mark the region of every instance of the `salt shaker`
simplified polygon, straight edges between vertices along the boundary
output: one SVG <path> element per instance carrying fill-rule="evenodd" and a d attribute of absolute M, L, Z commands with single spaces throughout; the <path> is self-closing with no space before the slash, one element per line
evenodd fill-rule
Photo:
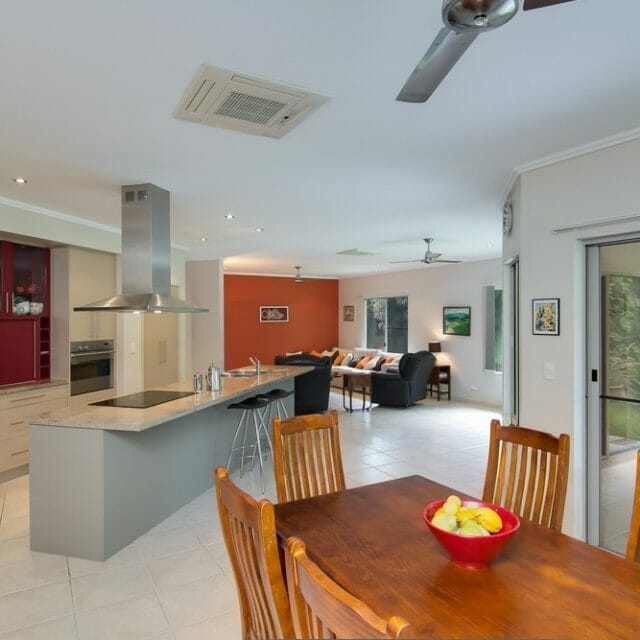
<path fill-rule="evenodd" d="M 200 392 L 202 389 L 202 374 L 198 373 L 194 373 L 193 376 L 193 387 L 195 392 Z"/>

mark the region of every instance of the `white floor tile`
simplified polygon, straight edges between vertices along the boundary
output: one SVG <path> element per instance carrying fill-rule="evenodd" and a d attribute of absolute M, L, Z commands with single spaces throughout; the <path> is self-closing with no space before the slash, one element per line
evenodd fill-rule
<path fill-rule="evenodd" d="M 175 632 L 175 640 L 223 640 L 240 639 L 242 635 L 242 630 L 239 612 L 233 612 L 215 618 L 196 625 L 191 626 L 180 629 Z"/>
<path fill-rule="evenodd" d="M 143 559 L 148 560 L 159 557 L 170 555 L 184 551 L 195 549 L 201 546 L 201 543 L 194 531 L 188 525 L 177 529 L 173 529 L 155 534 L 147 534 L 138 539 L 136 545 Z"/>
<path fill-rule="evenodd" d="M 23 537 L 8 539 L 10 540 L 0 541 L 0 569 L 5 565 L 15 563 L 29 558 L 31 553 L 30 548 L 29 536 L 23 536 Z"/>
<path fill-rule="evenodd" d="M 116 568 L 141 562 L 143 558 L 140 550 L 136 543 L 134 542 L 112 556 L 105 561 L 96 561 L 79 558 L 68 557 L 70 577 L 75 578 L 106 571 Z"/>
<path fill-rule="evenodd" d="M 73 614 L 65 617 L 24 628 L 4 634 L 0 634 L 0 640 L 77 640 L 76 626 Z"/>
<path fill-rule="evenodd" d="M 4 595 L 21 590 L 29 589 L 51 583 L 63 581 L 68 578 L 67 558 L 63 556 L 32 552 L 29 557 L 12 564 L 5 564 L 0 572 L 0 595 Z"/>
<path fill-rule="evenodd" d="M 168 623 L 157 598 L 155 594 L 149 594 L 103 607 L 77 613 L 76 620 L 79 640 L 138 640 L 147 639 L 169 631 Z"/>
<path fill-rule="evenodd" d="M 0 541 L 12 539 L 27 536 L 29 535 L 29 527 L 30 523 L 28 514 L 27 516 L 22 516 L 13 518 L 3 517 L 0 523 Z"/>
<path fill-rule="evenodd" d="M 201 548 L 148 561 L 146 565 L 151 575 L 155 585 L 159 588 L 181 585 L 211 576 L 223 573 L 222 569 L 205 548 Z"/>
<path fill-rule="evenodd" d="M 141 563 L 124 567 L 112 569 L 78 578 L 72 579 L 71 584 L 75 609 L 79 611 L 106 606 L 154 591 L 152 581 L 144 565 Z"/>
<path fill-rule="evenodd" d="M 225 574 L 201 579 L 187 584 L 162 588 L 158 590 L 159 597 L 172 629 L 174 630 L 200 623 L 212 618 L 237 610 L 238 602 L 234 584 Z"/>
<path fill-rule="evenodd" d="M 70 587 L 68 582 L 61 582 L 53 584 L 17 592 L 0 597 L 0 633 L 34 625 L 40 623 L 69 615 L 73 610 Z"/>

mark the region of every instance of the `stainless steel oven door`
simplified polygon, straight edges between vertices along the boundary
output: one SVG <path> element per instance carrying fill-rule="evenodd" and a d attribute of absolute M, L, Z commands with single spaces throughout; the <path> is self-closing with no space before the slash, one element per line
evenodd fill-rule
<path fill-rule="evenodd" d="M 113 388 L 114 351 L 95 351 L 93 352 L 71 353 L 70 380 L 70 396 Z"/>

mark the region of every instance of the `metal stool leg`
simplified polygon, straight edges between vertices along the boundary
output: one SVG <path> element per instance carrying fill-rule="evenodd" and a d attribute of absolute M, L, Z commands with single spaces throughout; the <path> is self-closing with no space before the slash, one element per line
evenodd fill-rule
<path fill-rule="evenodd" d="M 231 445 L 230 452 L 227 461 L 227 469 L 229 469 L 232 461 L 233 454 L 236 449 L 235 445 L 241 430 L 245 418 L 246 410 L 243 410 L 239 421 L 235 431 Z"/>
<path fill-rule="evenodd" d="M 258 451 L 258 458 L 260 473 L 260 480 L 262 493 L 264 494 L 265 491 L 263 475 L 263 468 L 262 451 L 260 439 L 260 432 L 261 426 L 256 415 L 256 413 L 254 410 L 253 415 L 254 429 L 256 437 L 256 444 Z"/>

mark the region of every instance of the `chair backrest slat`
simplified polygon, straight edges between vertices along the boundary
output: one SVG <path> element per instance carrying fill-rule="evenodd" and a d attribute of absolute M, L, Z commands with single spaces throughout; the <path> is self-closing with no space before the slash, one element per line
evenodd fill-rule
<path fill-rule="evenodd" d="M 568 434 L 557 436 L 532 429 L 512 425 L 503 427 L 498 420 L 492 420 L 491 427 L 489 451 L 483 496 L 483 500 L 493 502 L 513 511 L 519 516 L 546 527 L 561 530 L 568 479 L 569 451 L 570 442 Z"/>
<path fill-rule="evenodd" d="M 263 638 L 293 638 L 293 629 L 288 599 L 283 576 L 276 535 L 273 503 L 265 499 L 257 502 L 249 495 L 240 490 L 229 478 L 227 469 L 220 467 L 215 471 L 215 485 L 221 524 L 236 583 L 240 605 L 244 640 Z"/>
<path fill-rule="evenodd" d="M 625 556 L 629 561 L 640 562 L 640 448 L 637 453 L 636 472 L 635 486 L 629 536 L 628 536 L 626 552 Z"/>
<path fill-rule="evenodd" d="M 341 454 L 337 411 L 332 411 L 327 414 L 312 414 L 292 417 L 283 420 L 277 417 L 273 417 L 273 444 L 274 466 L 277 494 L 279 502 L 286 502 L 343 490 L 346 488 Z"/>
<path fill-rule="evenodd" d="M 410 627 L 404 619 L 394 616 L 387 620 L 379 616 L 363 602 L 342 588 L 325 573 L 307 556 L 304 543 L 299 538 L 291 538 L 287 541 L 286 562 L 287 581 L 294 628 L 297 638 L 337 638 L 346 639 L 373 638 L 398 638 L 405 634 L 410 635 Z"/>

